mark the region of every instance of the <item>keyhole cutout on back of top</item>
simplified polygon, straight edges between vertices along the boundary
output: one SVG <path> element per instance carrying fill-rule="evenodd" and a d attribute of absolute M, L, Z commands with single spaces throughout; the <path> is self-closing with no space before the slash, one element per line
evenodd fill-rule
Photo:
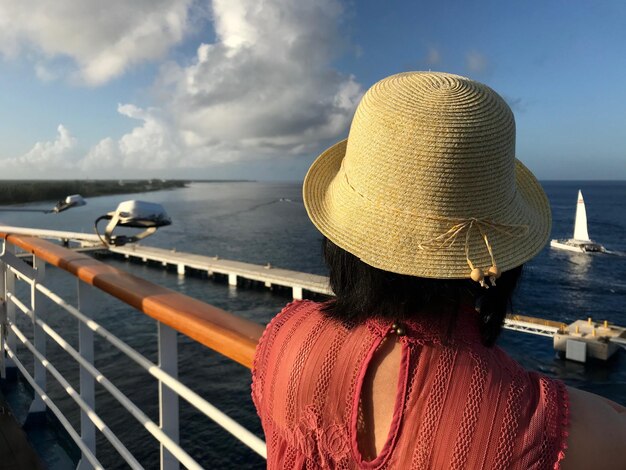
<path fill-rule="evenodd" d="M 363 366 L 365 370 L 361 384 L 357 384 L 357 392 L 359 396 L 357 427 L 356 431 L 357 435 L 358 451 L 363 461 L 368 462 L 378 460 L 391 444 L 394 439 L 397 429 L 392 428 L 394 416 L 398 415 L 403 404 L 406 385 L 406 362 L 407 346 L 398 340 L 396 335 L 392 333 L 381 339 L 378 345 L 374 345 L 375 350 Z"/>

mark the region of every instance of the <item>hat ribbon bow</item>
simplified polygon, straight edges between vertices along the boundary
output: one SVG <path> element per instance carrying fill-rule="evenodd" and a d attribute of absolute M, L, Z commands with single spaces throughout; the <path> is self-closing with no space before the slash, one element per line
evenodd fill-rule
<path fill-rule="evenodd" d="M 498 222 L 485 218 L 476 218 L 458 219 L 438 217 L 431 217 L 437 220 L 445 220 L 457 223 L 444 233 L 423 242 L 418 245 L 418 249 L 432 251 L 450 248 L 456 241 L 458 236 L 465 232 L 465 253 L 467 262 L 471 271 L 470 275 L 471 279 L 479 283 L 482 287 L 487 288 L 489 287 L 485 281 L 485 277 L 489 277 L 490 282 L 492 286 L 496 285 L 496 279 L 500 277 L 501 272 L 497 265 L 493 254 L 493 250 L 487 235 L 487 231 L 495 231 L 511 237 L 522 237 L 526 235 L 528 231 L 528 225 L 516 224 L 506 224 Z M 483 270 L 475 266 L 470 259 L 469 244 L 472 229 L 477 229 L 484 242 L 492 264 L 487 270 Z"/>

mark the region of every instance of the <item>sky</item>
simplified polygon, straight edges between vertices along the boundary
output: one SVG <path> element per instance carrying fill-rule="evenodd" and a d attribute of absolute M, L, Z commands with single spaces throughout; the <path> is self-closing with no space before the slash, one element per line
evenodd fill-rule
<path fill-rule="evenodd" d="M 352 115 L 364 91 L 387 75 L 412 70 L 434 70 L 460 74 L 487 84 L 504 97 L 515 113 L 517 128 L 517 156 L 541 179 L 626 179 L 626 2 L 619 1 L 592 2 L 577 0 L 438 1 L 394 0 L 107 0 L 0 0 L 0 179 L 62 179 L 143 178 L 244 179 L 302 181 L 309 165 L 322 150 L 347 136 Z"/>

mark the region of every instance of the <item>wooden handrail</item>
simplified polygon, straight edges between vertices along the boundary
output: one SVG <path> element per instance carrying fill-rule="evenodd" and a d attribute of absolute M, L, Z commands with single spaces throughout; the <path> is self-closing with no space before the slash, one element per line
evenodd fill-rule
<path fill-rule="evenodd" d="M 48 241 L 33 237 L 0 233 L 0 236 L 9 242 L 57 267 L 74 275 L 83 281 L 117 298 L 138 310 L 202 344 L 251 369 L 255 348 L 264 329 L 261 325 L 239 317 L 209 304 L 147 281 L 124 271 L 115 268 L 86 255 L 77 253 Z"/>

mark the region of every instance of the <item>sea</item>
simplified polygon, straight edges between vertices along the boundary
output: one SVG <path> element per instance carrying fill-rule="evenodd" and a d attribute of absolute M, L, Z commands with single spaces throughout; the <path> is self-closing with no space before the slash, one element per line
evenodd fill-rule
<path fill-rule="evenodd" d="M 0 213 L 0 223 L 51 229 L 93 232 L 93 221 L 99 216 L 116 208 L 120 201 L 136 199 L 162 203 L 174 222 L 146 240 L 144 244 L 195 253 L 319 274 L 327 273 L 321 258 L 321 237 L 307 218 L 302 200 L 300 183 L 266 182 L 213 182 L 190 184 L 187 188 L 147 193 L 90 198 L 87 205 L 60 214 Z M 513 304 L 515 313 L 565 322 L 589 318 L 626 326 L 626 182 L 542 181 L 543 186 L 550 200 L 553 214 L 552 238 L 568 238 L 572 236 L 578 189 L 582 190 L 586 204 L 590 236 L 614 254 L 579 254 L 546 248 L 526 266 Z M 626 406 L 626 351 L 621 351 L 609 362 L 591 361 L 585 364 L 558 359 L 549 338 L 505 330 L 498 343 L 524 366 L 562 380 L 568 384 L 607 397 Z M 233 418 L 260 436 L 262 431 L 250 397 L 250 372 L 246 369 L 179 334 L 180 379 Z M 184 276 L 157 266 L 106 258 L 106 263 L 264 325 L 290 300 L 289 293 L 260 288 L 232 287 L 205 277 Z M 264 468 L 263 460 L 181 399 L 181 444 L 205 468 L 227 469 Z M 103 340 L 96 339 L 96 366 L 153 419 L 158 421 L 158 398 L 156 381 Z M 104 295 L 98 295 L 90 314 L 101 324 L 152 360 L 156 362 L 156 327 L 153 320 Z M 146 431 L 101 388 L 96 386 L 96 406 L 103 419 L 146 468 L 158 468 L 158 448 Z M 49 267 L 46 276 L 48 284 L 71 302 L 76 302 L 75 280 L 62 271 Z M 52 363 L 78 388 L 78 372 L 65 353 L 48 340 L 48 354 Z M 73 342 L 77 345 L 77 326 L 51 305 L 45 319 Z M 78 426 L 78 415 L 66 393 L 48 377 L 50 396 L 57 401 L 73 423 Z M 104 438 L 98 437 L 98 456 L 106 468 L 127 468 Z M 64 468 L 64 462 L 52 462 L 51 468 Z M 21 319 L 22 328 L 29 330 L 28 320 Z M 42 203 L 24 205 L 28 208 L 47 206 Z"/>

